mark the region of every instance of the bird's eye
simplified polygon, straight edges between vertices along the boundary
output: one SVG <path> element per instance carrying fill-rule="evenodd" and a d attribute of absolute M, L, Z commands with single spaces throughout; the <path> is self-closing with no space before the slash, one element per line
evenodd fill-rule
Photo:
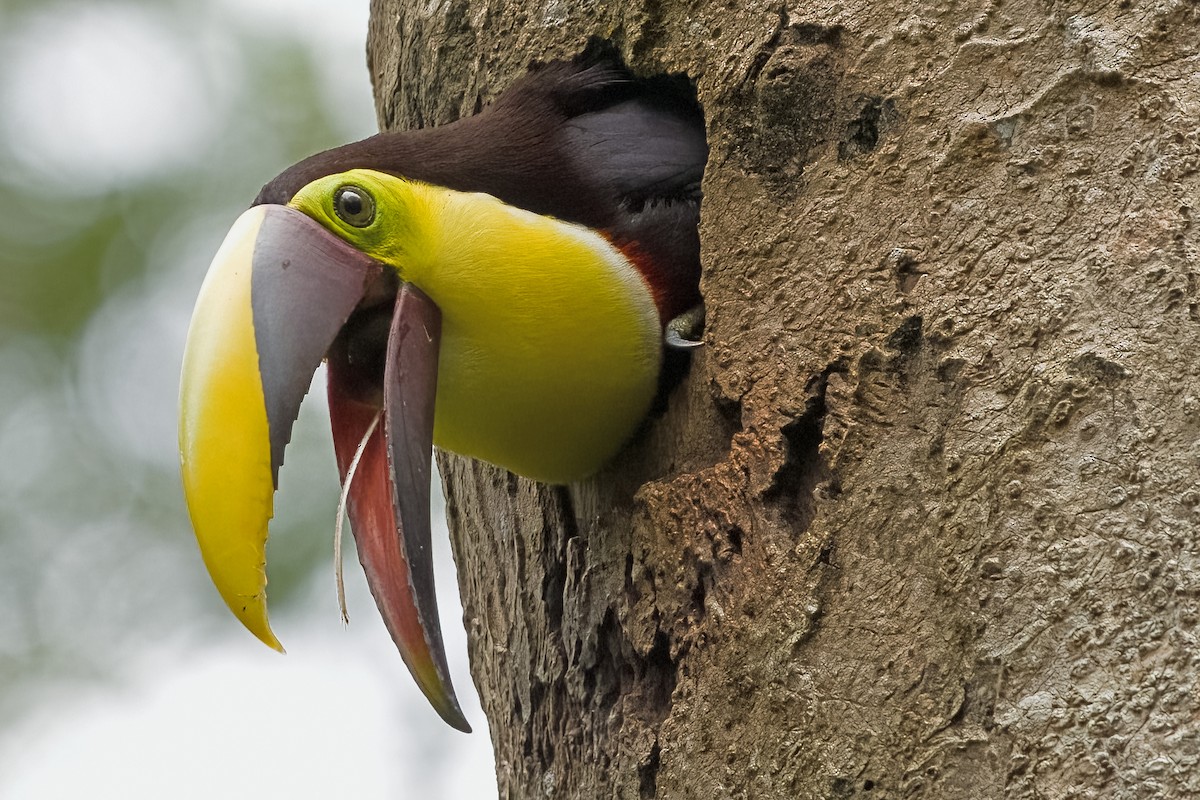
<path fill-rule="evenodd" d="M 334 197 L 334 210 L 338 217 L 349 225 L 360 228 L 365 228 L 371 224 L 375 216 L 375 203 L 371 195 L 364 190 L 356 186 L 345 186 L 338 189 Z"/>

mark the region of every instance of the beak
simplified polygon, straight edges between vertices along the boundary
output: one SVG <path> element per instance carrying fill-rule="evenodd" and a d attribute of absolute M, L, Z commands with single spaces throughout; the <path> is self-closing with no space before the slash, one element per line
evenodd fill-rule
<path fill-rule="evenodd" d="M 280 464 L 302 400 L 322 359 L 330 355 L 329 393 L 335 449 L 343 482 L 355 450 L 382 405 L 383 422 L 367 441 L 349 494 L 348 513 L 368 582 L 387 627 L 416 680 L 437 711 L 452 726 L 469 732 L 448 676 L 433 590 L 429 498 L 434 403 L 441 312 L 421 291 L 405 283 L 398 290 L 395 270 L 368 257 L 300 211 L 266 204 L 250 209 L 237 220 L 213 261 L 200 292 L 185 347 L 180 400 L 180 446 L 183 487 L 200 550 L 213 582 L 231 611 L 265 644 L 283 652 L 267 620 L 265 548 Z M 373 349 L 386 358 L 362 358 Z"/>

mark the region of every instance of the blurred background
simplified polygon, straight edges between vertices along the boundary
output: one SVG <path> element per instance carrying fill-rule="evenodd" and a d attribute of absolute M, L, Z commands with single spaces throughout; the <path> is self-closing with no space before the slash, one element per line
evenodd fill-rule
<path fill-rule="evenodd" d="M 300 417 L 280 480 L 268 557 L 273 624 L 290 655 L 282 657 L 257 642 L 226 610 L 208 580 L 191 534 L 179 489 L 176 436 L 177 381 L 190 311 L 207 265 L 229 227 L 268 178 L 312 152 L 374 133 L 375 121 L 365 57 L 368 0 L 144 0 L 73 2 L 0 0 L 0 253 L 0 798 L 382 798 L 410 794 L 426 798 L 496 797 L 488 733 L 471 684 L 446 535 L 435 531 L 447 648 L 456 687 L 476 733 L 465 737 L 444 725 L 417 691 L 380 622 L 352 553 L 346 556 L 351 625 L 342 628 L 334 592 L 331 537 L 338 493 L 320 371 Z"/>

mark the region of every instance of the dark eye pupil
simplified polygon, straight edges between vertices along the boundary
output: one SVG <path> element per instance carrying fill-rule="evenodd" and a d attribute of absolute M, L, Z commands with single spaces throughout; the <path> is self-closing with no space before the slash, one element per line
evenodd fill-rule
<path fill-rule="evenodd" d="M 355 227 L 367 227 L 373 221 L 375 212 L 374 202 L 370 195 L 358 187 L 348 186 L 338 190 L 334 200 L 334 210 L 343 221 Z"/>

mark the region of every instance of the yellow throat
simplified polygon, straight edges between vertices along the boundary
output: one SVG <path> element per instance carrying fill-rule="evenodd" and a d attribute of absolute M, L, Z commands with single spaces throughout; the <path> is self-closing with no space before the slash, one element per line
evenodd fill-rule
<path fill-rule="evenodd" d="M 401 279 L 421 288 L 443 311 L 434 433 L 435 444 L 448 450 L 482 459 L 538 480 L 559 484 L 587 476 L 615 454 L 647 412 L 656 391 L 661 355 L 661 323 L 646 280 L 628 258 L 603 236 L 587 228 L 512 207 L 489 195 L 456 192 L 363 169 L 337 176 L 339 185 L 352 181 L 375 196 L 379 221 L 366 233 L 338 225 L 329 203 L 333 193 L 323 180 L 309 185 L 290 202 L 372 257 L 395 267 Z"/>

